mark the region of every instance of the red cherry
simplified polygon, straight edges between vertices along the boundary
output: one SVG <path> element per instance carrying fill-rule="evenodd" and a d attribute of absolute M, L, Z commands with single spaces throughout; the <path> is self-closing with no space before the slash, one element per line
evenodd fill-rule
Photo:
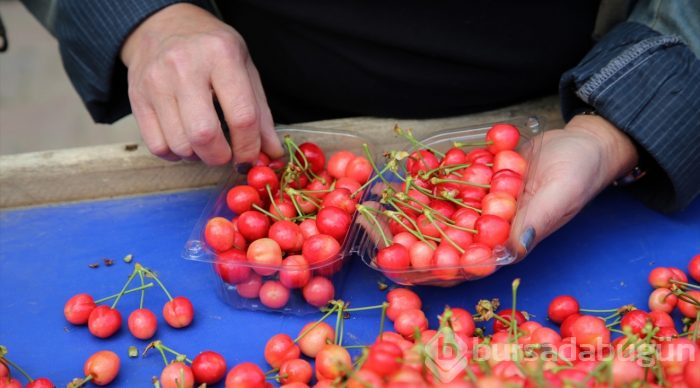
<path fill-rule="evenodd" d="M 197 355 L 192 361 L 191 367 L 196 384 L 203 384 L 212 385 L 217 383 L 223 379 L 227 370 L 227 365 L 223 356 L 217 352 L 211 351 L 204 351 Z"/>
<path fill-rule="evenodd" d="M 349 162 L 346 168 L 345 176 L 351 178 L 361 184 L 366 183 L 369 179 L 372 173 L 373 169 L 371 163 L 363 156 L 357 156 Z"/>
<path fill-rule="evenodd" d="M 634 310 L 629 312 L 625 313 L 621 320 L 620 325 L 622 329 L 628 328 L 632 333 L 637 334 L 641 334 L 644 327 L 648 320 L 648 314 L 641 310 Z"/>
<path fill-rule="evenodd" d="M 320 264 L 326 263 L 336 258 L 340 250 L 340 245 L 338 241 L 331 236 L 324 234 L 317 234 L 306 239 L 302 247 L 302 254 L 308 262 L 310 266 L 314 267 Z"/>
<path fill-rule="evenodd" d="M 458 250 L 445 240 L 435 249 L 433 259 L 435 267 L 432 272 L 438 278 L 444 280 L 452 280 L 458 277 L 460 269 L 460 254 Z"/>
<path fill-rule="evenodd" d="M 659 288 L 661 287 L 671 289 L 678 286 L 671 281 L 687 282 L 687 277 L 681 270 L 677 268 L 657 267 L 652 270 L 649 275 L 648 279 L 650 284 L 655 288 Z"/>
<path fill-rule="evenodd" d="M 403 352 L 401 348 L 394 343 L 386 341 L 377 341 L 368 350 L 367 359 L 363 367 L 364 368 L 372 371 L 383 377 L 392 375 L 400 369 L 402 365 Z"/>
<path fill-rule="evenodd" d="M 512 150 L 516 148 L 520 138 L 520 134 L 517 128 L 510 124 L 496 124 L 490 128 L 486 134 L 486 140 L 493 143 L 487 147 L 489 151 L 494 154 L 500 151 L 507 150 Z"/>
<path fill-rule="evenodd" d="M 406 288 L 397 288 L 387 292 L 387 301 L 389 304 L 386 314 L 389 319 L 393 321 L 397 318 L 400 313 L 406 310 L 413 309 L 422 309 L 422 302 L 419 296 L 414 292 Z"/>
<path fill-rule="evenodd" d="M 267 195 L 267 191 L 266 186 L 269 186 L 270 192 L 275 193 L 279 187 L 279 179 L 272 168 L 264 166 L 255 166 L 248 171 L 247 178 L 248 185 L 252 187 L 262 195 Z"/>
<path fill-rule="evenodd" d="M 420 150 L 412 153 L 407 159 L 406 164 L 406 168 L 409 174 L 414 175 L 414 176 L 422 172 L 433 170 L 439 166 L 439 162 L 436 156 L 431 151 L 427 150 Z"/>
<path fill-rule="evenodd" d="M 575 313 L 571 315 L 564 319 L 560 326 L 560 330 L 562 337 L 570 337 L 572 336 L 571 327 L 576 320 L 580 317 L 583 316 L 579 313 Z"/>
<path fill-rule="evenodd" d="M 247 262 L 246 253 L 237 249 L 231 249 L 216 256 L 214 267 L 215 271 L 224 282 L 231 284 L 237 284 L 248 279 L 251 271 L 250 266 L 246 265 Z"/>
<path fill-rule="evenodd" d="M 311 381 L 313 370 L 308 361 L 297 358 L 295 359 L 290 359 L 282 363 L 279 370 L 280 382 L 283 384 L 293 384 L 291 383 L 307 384 Z"/>
<path fill-rule="evenodd" d="M 586 315 L 577 318 L 571 325 L 570 329 L 573 338 L 575 338 L 579 346 L 587 345 L 596 349 L 602 345 L 610 344 L 610 331 L 605 326 L 605 322 L 601 319 L 597 317 Z"/>
<path fill-rule="evenodd" d="M 692 258 L 688 264 L 688 274 L 689 272 L 691 278 L 696 282 L 700 282 L 700 254 L 697 254 Z"/>
<path fill-rule="evenodd" d="M 352 370 L 352 361 L 350 355 L 346 349 L 340 346 L 333 344 L 328 344 L 323 347 L 316 356 L 315 365 L 317 379 L 321 380 L 326 379 L 331 380 L 345 376 L 348 372 Z"/>
<path fill-rule="evenodd" d="M 448 150 L 445 154 L 440 164 L 442 166 L 448 166 L 461 165 L 466 163 L 466 153 L 460 148 L 453 147 Z"/>
<path fill-rule="evenodd" d="M 85 362 L 83 370 L 85 376 L 92 376 L 91 383 L 102 386 L 110 383 L 117 377 L 120 367 L 120 358 L 116 353 L 106 350 L 102 350 L 94 353 Z"/>
<path fill-rule="evenodd" d="M 474 229 L 475 222 L 479 217 L 479 213 L 472 209 L 466 208 L 461 208 L 456 211 L 452 217 L 456 225 L 465 228 L 470 229 Z"/>
<path fill-rule="evenodd" d="M 498 245 L 501 245 L 507 241 L 510 230 L 510 224 L 502 218 L 494 215 L 487 214 L 481 216 L 475 223 L 475 228 L 477 231 L 474 241 L 478 243 L 482 243 L 490 247 L 494 247 Z"/>
<path fill-rule="evenodd" d="M 473 334 L 476 328 L 474 320 L 471 314 L 467 310 L 460 308 L 450 308 L 451 316 L 449 319 L 450 326 L 455 333 L 463 337 L 471 337 Z M 447 318 L 444 314 L 438 317 L 441 324 L 447 323 Z"/>
<path fill-rule="evenodd" d="M 465 250 L 460 259 L 460 263 L 465 274 L 470 277 L 479 278 L 487 276 L 496 271 L 496 260 L 491 249 L 488 245 L 480 243 L 473 243 L 466 247 Z"/>
<path fill-rule="evenodd" d="M 411 267 L 418 269 L 425 269 L 429 268 L 433 266 L 433 258 L 436 247 L 434 243 L 430 242 L 416 241 L 409 249 L 409 253 L 410 263 Z M 393 240 L 396 241 L 397 234 Z"/>
<path fill-rule="evenodd" d="M 253 270 L 259 274 L 264 276 L 268 276 L 274 274 L 282 263 L 282 252 L 280 246 L 275 240 L 268 238 L 261 238 L 252 242 L 249 246 L 246 255 L 248 262 L 253 263 Z"/>
<path fill-rule="evenodd" d="M 510 194 L 512 197 L 517 199 L 521 194 L 523 187 L 523 179 L 521 175 L 511 170 L 506 169 L 496 172 L 492 177 L 489 192 L 492 193 L 497 193 L 502 192 Z"/>
<path fill-rule="evenodd" d="M 250 299 L 257 298 L 259 294 L 259 291 L 262 285 L 262 277 L 255 272 L 251 272 L 249 278 L 246 280 L 241 282 L 236 285 L 236 290 L 239 295 L 244 298 Z"/>
<path fill-rule="evenodd" d="M 485 149 L 481 148 L 475 148 L 468 152 L 465 158 L 465 163 L 475 164 L 491 165 L 493 162 L 494 157 L 493 154 Z"/>
<path fill-rule="evenodd" d="M 562 295 L 554 298 L 550 303 L 548 309 L 548 316 L 551 321 L 555 323 L 560 324 L 568 317 L 579 312 L 580 307 L 578 301 L 572 296 L 566 295 Z"/>
<path fill-rule="evenodd" d="M 300 358 L 300 349 L 289 335 L 285 334 L 276 334 L 267 341 L 264 351 L 264 357 L 267 363 L 273 368 L 280 368 L 282 364 L 286 361 Z"/>
<path fill-rule="evenodd" d="M 226 199 L 227 204 L 230 210 L 237 214 L 241 214 L 246 211 L 253 210 L 253 205 L 262 206 L 263 204 L 259 192 L 253 187 L 249 185 L 240 185 L 232 188 L 228 191 Z"/>
<path fill-rule="evenodd" d="M 332 282 L 324 276 L 316 276 L 311 279 L 303 288 L 302 292 L 305 300 L 310 304 L 317 307 L 322 307 L 328 304 L 328 302 L 334 298 L 335 294 L 335 290 Z"/>
<path fill-rule="evenodd" d="M 510 222 L 513 218 L 516 212 L 516 201 L 514 197 L 507 193 L 503 192 L 498 192 L 494 193 L 490 193 L 482 198 L 482 214 L 492 214 L 500 217 L 506 221 Z"/>
<path fill-rule="evenodd" d="M 205 227 L 204 235 L 206 243 L 213 249 L 217 251 L 224 251 L 229 249 L 233 246 L 234 238 L 234 231 L 232 223 L 228 220 L 222 217 L 214 217 L 208 221 Z"/>
<path fill-rule="evenodd" d="M 226 377 L 225 386 L 229 388 L 266 388 L 266 377 L 262 370 L 255 364 L 248 362 L 244 362 L 233 367 L 228 373 Z"/>
<path fill-rule="evenodd" d="M 24 387 L 27 388 L 55 388 L 55 386 L 52 381 L 46 378 L 37 378 L 30 382 Z"/>
<path fill-rule="evenodd" d="M 122 318 L 118 310 L 102 305 L 104 306 L 97 306 L 90 314 L 88 320 L 88 328 L 91 334 L 99 338 L 106 338 L 110 337 L 114 334 L 121 328 Z"/>
<path fill-rule="evenodd" d="M 166 366 L 162 371 L 160 377 L 160 383 L 163 388 L 192 388 L 194 385 L 194 376 L 191 368 L 182 362 L 176 361 Z"/>
<path fill-rule="evenodd" d="M 676 306 L 678 301 L 678 297 L 670 290 L 666 288 L 657 288 L 650 294 L 648 302 L 649 309 L 653 311 L 662 311 L 667 313 L 671 313 Z"/>
<path fill-rule="evenodd" d="M 133 311 L 129 316 L 127 321 L 129 330 L 134 337 L 144 340 L 149 339 L 154 335 L 157 329 L 157 319 L 154 313 L 150 310 L 146 308 L 141 308 Z"/>
<path fill-rule="evenodd" d="M 190 325 L 194 317 L 194 309 L 190 300 L 182 296 L 178 296 L 164 304 L 162 313 L 165 320 L 172 328 L 182 328 Z"/>
<path fill-rule="evenodd" d="M 410 264 L 410 260 L 408 250 L 401 244 L 394 243 L 384 248 L 380 249 L 376 256 L 376 260 L 377 266 L 383 270 L 390 271 L 398 271 L 406 269 Z"/>
<path fill-rule="evenodd" d="M 680 297 L 677 306 L 678 310 L 686 317 L 691 318 L 695 318 L 697 314 L 700 310 L 700 307 L 681 298 Z M 700 291 L 691 290 L 686 292 L 686 298 L 693 299 L 696 301 L 700 301 Z"/>
<path fill-rule="evenodd" d="M 327 206 L 329 207 L 324 207 L 317 213 L 316 222 L 317 227 L 320 233 L 330 235 L 340 242 L 343 242 L 348 231 L 352 220 L 351 216 L 347 212 L 340 208 L 333 206 Z"/>
<path fill-rule="evenodd" d="M 317 227 L 314 219 L 306 219 L 300 223 L 299 226 L 302 232 L 303 237 L 305 241 L 311 237 L 320 234 Z"/>
<path fill-rule="evenodd" d="M 301 228 L 296 224 L 290 221 L 283 220 L 273 223 L 268 232 L 268 237 L 276 241 L 283 251 L 292 253 L 301 251 L 304 239 Z"/>
<path fill-rule="evenodd" d="M 302 353 L 308 357 L 315 358 L 324 346 L 328 343 L 334 343 L 335 331 L 331 326 L 324 322 L 308 322 L 300 331 L 297 337 L 299 338 L 298 344 Z"/>
<path fill-rule="evenodd" d="M 262 213 L 254 210 L 243 212 L 238 218 L 237 224 L 239 231 L 248 241 L 252 241 L 266 237 L 268 233 L 270 225 L 268 217 Z"/>
<path fill-rule="evenodd" d="M 297 216 L 297 211 L 290 199 L 282 199 L 276 198 L 273 203 L 269 205 L 268 211 L 274 216 L 284 219 L 288 219 L 293 218 Z"/>
<path fill-rule="evenodd" d="M 85 293 L 73 295 L 64 306 L 64 315 L 67 321 L 75 325 L 82 325 L 87 323 L 90 313 L 97 307 L 92 296 Z"/>
<path fill-rule="evenodd" d="M 494 157 L 493 166 L 493 171 L 496 172 L 503 170 L 510 170 L 524 177 L 527 170 L 527 163 L 523 157 L 515 151 L 509 150 L 499 151 Z"/>
<path fill-rule="evenodd" d="M 343 189 L 348 190 L 351 194 L 355 194 L 354 198 L 361 198 L 363 191 L 357 192 L 361 188 L 361 184 L 351 178 L 347 177 L 341 177 L 336 180 L 335 185 L 335 189 Z"/>
<path fill-rule="evenodd" d="M 291 289 L 304 287 L 309 281 L 311 277 L 311 272 L 308 264 L 305 258 L 301 255 L 292 255 L 282 260 L 281 268 L 279 272 L 279 280 L 284 286 Z"/>
<path fill-rule="evenodd" d="M 399 313 L 394 322 L 394 328 L 396 332 L 402 335 L 406 338 L 414 338 L 416 329 L 423 331 L 428 328 L 428 322 L 423 311 L 416 309 L 408 309 Z"/>
<path fill-rule="evenodd" d="M 330 207 L 336 207 L 341 209 L 350 215 L 354 214 L 357 202 L 351 196 L 352 193 L 348 190 L 344 188 L 337 188 L 326 195 L 323 200 L 322 205 L 323 208 Z"/>
<path fill-rule="evenodd" d="M 0 378 L 0 388 L 22 388 L 22 384 L 17 379 L 13 378 L 6 377 L 4 378 Z"/>
<path fill-rule="evenodd" d="M 254 165 L 257 166 L 268 166 L 271 161 L 270 157 L 265 153 L 264 152 L 260 152 L 256 161 Z"/>
<path fill-rule="evenodd" d="M 505 331 L 509 329 L 509 327 L 505 325 L 505 323 L 500 320 L 494 320 L 493 330 L 494 332 Z M 512 309 L 502 309 L 497 314 L 504 319 L 509 322 L 513 319 Z M 519 326 L 520 325 L 526 322 L 526 319 L 522 312 L 515 310 L 515 320 Z"/>
<path fill-rule="evenodd" d="M 309 196 L 317 199 L 322 200 L 328 195 L 333 179 L 328 173 L 328 172 L 324 170 L 318 173 L 318 177 L 315 178 L 303 189 L 307 191 L 305 194 Z"/>
<path fill-rule="evenodd" d="M 301 144 L 298 146 L 299 150 L 295 154 L 300 166 L 308 168 L 315 173 L 319 173 L 324 169 L 325 163 L 325 155 L 319 146 L 313 143 L 307 142 Z M 305 164 L 304 159 L 305 158 L 308 165 Z"/>
<path fill-rule="evenodd" d="M 329 174 L 333 177 L 338 179 L 344 177 L 348 164 L 356 157 L 353 153 L 349 151 L 339 151 L 332 155 L 328 162 L 328 166 L 327 167 Z"/>
<path fill-rule="evenodd" d="M 290 295 L 290 290 L 279 282 L 274 280 L 269 280 L 263 283 L 259 291 L 259 297 L 262 304 L 267 307 L 273 309 L 279 309 L 283 307 L 288 303 Z"/>

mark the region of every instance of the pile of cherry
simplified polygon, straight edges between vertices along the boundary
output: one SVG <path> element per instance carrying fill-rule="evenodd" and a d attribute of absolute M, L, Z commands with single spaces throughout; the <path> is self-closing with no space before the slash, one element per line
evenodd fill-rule
<path fill-rule="evenodd" d="M 484 277 L 495 271 L 497 262 L 491 250 L 507 242 L 527 168 L 527 162 L 515 149 L 520 139 L 519 129 L 509 124 L 496 124 L 487 131 L 484 141 L 468 143 L 456 143 L 444 153 L 429 147 L 415 139 L 411 132 L 396 128 L 397 133 L 407 138 L 416 150 L 411 153 L 396 151 L 386 152 L 387 163 L 377 174 L 384 182 L 380 196 L 380 206 L 361 206 L 359 210 L 369 223 L 375 227 L 382 240 L 374 262 L 387 276 L 402 284 L 436 283 Z M 383 227 L 387 222 L 389 231 Z"/>
<path fill-rule="evenodd" d="M 299 290 L 308 304 L 319 307 L 324 305 L 336 295 L 332 277 L 343 265 L 341 250 L 353 220 L 357 202 L 372 171 L 371 164 L 366 157 L 356 155 L 349 151 L 336 152 L 326 161 L 325 153 L 315 144 L 308 142 L 297 145 L 289 136 L 283 140 L 290 154 L 288 163 L 271 159 L 262 153 L 255 166 L 247 172 L 246 183 L 231 188 L 226 195 L 226 205 L 237 215 L 231 220 L 216 215 L 207 222 L 204 231 L 204 238 L 209 248 L 215 252 L 215 271 L 224 282 L 234 286 L 239 297 L 249 299 L 258 298 L 263 305 L 271 309 L 282 309 L 289 303 L 291 290 Z"/>

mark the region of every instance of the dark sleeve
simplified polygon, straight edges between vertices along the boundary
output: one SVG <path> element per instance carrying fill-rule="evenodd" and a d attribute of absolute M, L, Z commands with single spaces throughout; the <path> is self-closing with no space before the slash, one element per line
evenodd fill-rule
<path fill-rule="evenodd" d="M 630 187 L 649 205 L 663 211 L 673 211 L 683 208 L 700 193 L 700 61 L 680 36 L 660 33 L 642 24 L 634 22 L 626 22 L 619 25 L 605 36 L 577 66 L 563 75 L 560 84 L 562 112 L 566 121 L 582 110 L 592 108 L 630 136 L 637 144 L 640 151 L 640 164 L 649 171 L 646 176 Z"/>
<path fill-rule="evenodd" d="M 130 113 L 130 107 L 127 92 L 127 70 L 119 58 L 122 45 L 130 33 L 147 17 L 165 7 L 180 2 L 187 2 L 211 10 L 209 0 L 22 0 L 31 13 L 57 38 L 64 67 L 72 83 L 95 122 L 111 123 Z"/>

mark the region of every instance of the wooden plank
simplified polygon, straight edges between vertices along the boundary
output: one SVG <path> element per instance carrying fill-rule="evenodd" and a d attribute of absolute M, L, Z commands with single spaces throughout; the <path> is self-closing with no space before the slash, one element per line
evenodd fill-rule
<path fill-rule="evenodd" d="M 199 162 L 167 162 L 152 156 L 144 146 L 138 145 L 135 150 L 129 150 L 124 143 L 100 146 L 0 156 L 0 208 L 28 206 L 175 190 L 182 190 L 215 185 L 228 173 L 229 167 L 208 167 Z M 455 117 L 424 120 L 403 120 L 362 117 L 320 121 L 300 124 L 306 127 L 353 130 L 388 148 L 398 142 L 391 130 L 397 122 L 404 128 L 413 128 L 417 135 L 440 129 L 453 128 L 503 120 L 517 116 L 536 115 L 544 119 L 548 128 L 562 126 L 557 98 L 553 96 L 487 112 Z"/>

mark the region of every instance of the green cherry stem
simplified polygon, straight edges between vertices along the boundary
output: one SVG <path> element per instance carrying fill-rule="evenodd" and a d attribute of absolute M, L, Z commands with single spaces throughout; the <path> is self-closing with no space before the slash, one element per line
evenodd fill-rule
<path fill-rule="evenodd" d="M 139 305 L 139 309 L 143 309 L 143 307 L 145 296 L 145 289 L 144 287 L 141 291 L 140 301 Z M 142 287 L 145 285 L 144 276 L 142 272 L 140 270 L 139 272 L 140 282 Z"/>
<path fill-rule="evenodd" d="M 119 301 L 124 294 L 126 290 L 129 285 L 140 271 L 140 264 L 137 263 L 134 269 L 128 278 L 126 282 L 119 293 L 116 297 L 111 307 L 113 309 L 116 307 Z"/>
<path fill-rule="evenodd" d="M 379 335 L 380 340 L 383 336 L 384 329 L 385 327 L 386 313 L 389 303 L 387 302 L 383 302 L 382 305 L 380 322 Z"/>
<path fill-rule="evenodd" d="M 603 313 L 616 312 L 619 310 L 616 308 L 612 309 L 580 309 L 579 311 L 583 312 L 592 313 Z"/>
<path fill-rule="evenodd" d="M 511 320 L 512 324 L 509 329 L 511 332 L 511 334 L 514 338 L 518 330 L 517 325 L 517 321 L 515 317 L 516 316 L 517 296 L 517 291 L 521 282 L 520 278 L 516 278 L 512 283 L 512 301 Z"/>
<path fill-rule="evenodd" d="M 700 331 L 700 312 L 699 310 L 696 314 L 695 322 L 696 322 L 691 338 L 693 342 L 697 342 L 696 341 L 698 338 Z"/>
<path fill-rule="evenodd" d="M 490 188 L 491 186 L 487 184 L 480 184 L 467 181 L 465 181 L 454 179 L 442 178 L 434 177 L 432 178 L 431 178 L 430 182 L 435 185 L 442 183 L 449 183 L 462 184 L 476 187 L 485 188 Z"/>
<path fill-rule="evenodd" d="M 372 167 L 373 171 L 375 171 L 375 177 L 379 177 L 385 184 L 390 185 L 390 184 L 383 175 L 383 170 L 380 171 L 375 162 L 373 157 L 371 157 L 371 153 L 370 153 L 368 145 L 366 143 L 362 145 L 363 149 L 363 151 L 365 154 Z M 389 164 L 387 164 L 388 168 Z"/>
<path fill-rule="evenodd" d="M 156 345 L 153 345 L 157 348 L 161 348 L 165 351 L 169 352 L 177 357 L 182 358 L 186 361 L 191 364 L 193 362 L 183 354 L 178 352 L 167 346 L 162 343 L 162 342 L 158 341 Z"/>
<path fill-rule="evenodd" d="M 268 211 L 262 208 L 256 204 L 253 204 L 252 207 L 253 208 L 258 211 L 273 219 L 277 221 L 280 221 L 284 219 L 280 217 L 276 215 L 275 215 Z M 275 204 L 275 207 L 278 211 L 279 213 L 279 210 Z"/>
<path fill-rule="evenodd" d="M 475 147 L 492 145 L 494 141 L 478 141 L 474 142 L 453 142 L 453 146 L 457 148 L 468 147 Z"/>
<path fill-rule="evenodd" d="M 139 287 L 138 287 L 126 290 L 123 294 L 128 294 L 134 292 L 140 291 L 151 287 L 155 284 L 151 283 L 148 283 L 144 285 Z M 94 301 L 95 305 L 115 298 L 120 295 L 118 293 L 117 293 Z"/>
<path fill-rule="evenodd" d="M 314 329 L 322 322 L 335 312 L 337 311 L 338 307 L 336 304 L 333 304 L 333 307 L 323 316 L 321 318 L 305 331 L 299 334 L 299 336 L 294 339 L 293 343 L 295 343 L 295 344 L 301 339 L 308 333 Z"/>
<path fill-rule="evenodd" d="M 363 311 L 378 309 L 384 308 L 385 303 L 378 305 L 368 306 L 353 308 L 347 308 L 342 311 L 348 312 L 352 312 Z"/>
<path fill-rule="evenodd" d="M 167 289 L 155 273 L 148 269 L 144 267 L 140 267 L 140 270 L 143 271 L 146 276 L 153 278 L 160 287 L 164 292 L 170 301 L 174 300 L 173 299 L 173 298 Z"/>
<path fill-rule="evenodd" d="M 17 370 L 21 374 L 30 382 L 34 381 L 21 367 L 7 358 L 3 356 L 0 356 L 0 361 L 3 362 Z"/>
<path fill-rule="evenodd" d="M 464 249 L 457 244 L 453 239 L 449 237 L 435 221 L 435 220 L 432 215 L 428 212 L 424 212 L 425 215 L 428 220 L 437 230 L 442 236 L 444 240 L 445 240 L 457 250 L 460 254 L 464 254 L 465 253 Z"/>
<path fill-rule="evenodd" d="M 391 242 L 386 235 L 381 225 L 375 216 L 369 211 L 368 211 L 366 206 L 359 204 L 355 206 L 359 212 L 368 219 L 374 223 L 376 227 L 384 242 L 385 246 L 391 245 Z"/>

